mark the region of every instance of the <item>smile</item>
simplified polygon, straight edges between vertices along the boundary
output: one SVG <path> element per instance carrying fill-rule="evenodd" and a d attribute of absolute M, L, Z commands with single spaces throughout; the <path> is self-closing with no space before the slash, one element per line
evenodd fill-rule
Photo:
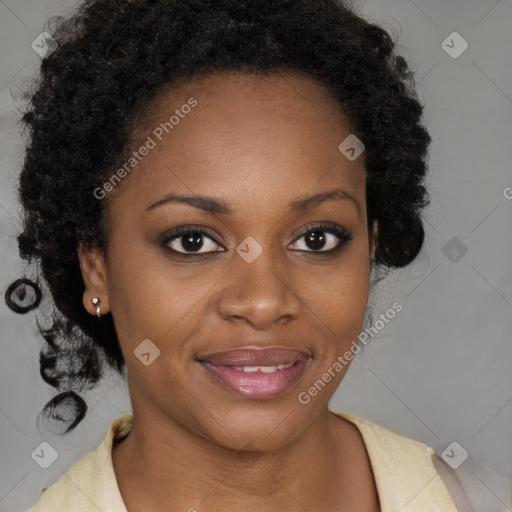
<path fill-rule="evenodd" d="M 256 372 L 259 371 L 263 373 L 273 373 L 280 370 L 291 367 L 295 363 L 290 363 L 286 365 L 284 364 L 280 364 L 276 366 L 233 366 L 232 368 L 237 371 L 242 371 L 248 373 Z"/>
<path fill-rule="evenodd" d="M 306 351 L 284 347 L 270 347 L 262 348 L 244 347 L 244 348 L 220 352 L 208 355 L 198 361 L 214 382 L 222 384 L 226 388 L 246 398 L 259 399 L 272 398 L 284 392 L 300 379 L 311 357 L 310 353 Z"/>

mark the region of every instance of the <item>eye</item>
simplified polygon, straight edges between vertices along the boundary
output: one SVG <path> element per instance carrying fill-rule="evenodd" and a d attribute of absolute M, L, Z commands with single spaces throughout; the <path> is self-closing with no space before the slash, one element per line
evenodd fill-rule
<path fill-rule="evenodd" d="M 202 228 L 198 228 L 189 226 L 185 226 L 173 230 L 162 240 L 161 244 L 164 248 L 180 255 L 192 256 L 217 252 L 226 252 L 217 239 L 217 236 Z M 311 227 L 292 243 L 290 247 L 295 250 L 307 252 L 314 252 L 323 254 L 336 252 L 353 239 L 352 234 L 345 229 L 340 227 L 334 223 L 328 222 Z"/>
<path fill-rule="evenodd" d="M 317 225 L 310 228 L 295 241 L 291 246 L 293 249 L 307 252 L 332 253 L 339 250 L 353 239 L 353 235 L 347 230 L 329 222 Z M 301 242 L 302 238 L 305 241 Z"/>
<path fill-rule="evenodd" d="M 214 235 L 203 229 L 188 227 L 182 227 L 175 230 L 162 241 L 162 246 L 174 252 L 187 255 L 204 254 L 215 252 L 222 252 L 226 250 L 219 246 Z"/>

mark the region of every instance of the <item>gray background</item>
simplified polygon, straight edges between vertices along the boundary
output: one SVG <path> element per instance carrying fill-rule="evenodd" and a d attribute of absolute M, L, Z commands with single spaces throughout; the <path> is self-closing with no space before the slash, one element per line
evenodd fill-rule
<path fill-rule="evenodd" d="M 512 477 L 512 317 L 511 225 L 512 203 L 503 192 L 512 185 L 510 154 L 512 126 L 512 2 L 508 0 L 431 0 L 369 0 L 355 3 L 360 13 L 398 36 L 399 52 L 407 58 L 415 71 L 421 100 L 426 104 L 425 121 L 432 135 L 429 187 L 433 202 L 426 212 L 427 230 L 425 248 L 415 264 L 394 273 L 372 293 L 375 320 L 397 300 L 404 309 L 361 351 L 332 401 L 331 409 L 351 412 L 435 447 L 439 455 L 450 442 L 457 441 L 470 455 L 465 471 L 482 466 L 508 479 Z M 18 315 L 10 311 L 2 300 L 0 307 L 0 335 L 2 351 L 0 365 L 0 510 L 6 512 L 24 510 L 37 501 L 41 487 L 55 482 L 76 460 L 97 447 L 114 418 L 131 411 L 126 384 L 113 373 L 84 396 L 89 406 L 88 414 L 75 432 L 63 438 L 40 435 L 36 427 L 36 414 L 55 393 L 39 376 L 38 354 L 43 342 L 36 333 L 35 314 Z M 23 156 L 23 141 L 16 126 L 17 83 L 36 72 L 40 59 L 30 44 L 44 29 L 49 16 L 67 13 L 74 3 L 63 0 L 0 0 L 0 170 L 2 177 L 0 192 L 0 279 L 3 291 L 17 278 L 31 273 L 18 258 L 16 238 L 20 231 L 19 212 L 14 189 Z M 30 455 L 42 441 L 49 441 L 60 457 L 46 470 L 39 467 Z M 440 45 L 455 30 L 470 44 L 467 50 L 454 60 Z M 492 477 L 483 484 L 497 504 L 506 499 Z M 467 246 L 467 253 L 453 262 L 452 245 L 444 246 L 455 236 L 458 247 Z"/>

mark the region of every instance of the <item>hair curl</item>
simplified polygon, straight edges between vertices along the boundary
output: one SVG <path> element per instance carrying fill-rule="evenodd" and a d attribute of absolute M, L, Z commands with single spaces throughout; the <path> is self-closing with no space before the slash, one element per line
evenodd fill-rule
<path fill-rule="evenodd" d="M 320 81 L 334 94 L 366 148 L 368 223 L 379 222 L 375 266 L 386 271 L 407 265 L 417 257 L 425 238 L 420 212 L 430 201 L 424 185 L 427 149 L 431 139 L 421 122 L 423 107 L 418 101 L 413 75 L 405 59 L 395 53 L 395 44 L 386 30 L 365 20 L 344 2 L 332 0 L 87 0 L 69 19 L 58 18 L 52 34 L 59 47 L 42 61 L 37 84 L 23 118 L 29 137 L 19 184 L 19 195 L 24 211 L 24 230 L 17 238 L 22 259 L 37 260 L 56 307 L 52 328 L 41 331 L 47 343 L 40 356 L 41 375 L 47 383 L 61 390 L 62 403 L 70 402 L 69 389 L 79 382 L 94 383 L 101 377 L 100 352 L 110 366 L 122 374 L 125 364 L 110 312 L 99 320 L 85 311 L 82 302 L 84 288 L 77 255 L 78 243 L 104 248 L 107 241 L 107 202 L 93 199 L 93 191 L 110 176 L 130 142 L 130 136 L 145 108 L 163 89 L 203 74 L 236 71 L 265 74 L 282 70 L 297 71 Z M 66 431 L 72 430 L 84 416 L 87 405 L 75 394 L 78 416 Z M 46 412 L 55 410 L 55 398 L 44 407 Z M 68 363 L 58 365 L 59 357 Z"/>

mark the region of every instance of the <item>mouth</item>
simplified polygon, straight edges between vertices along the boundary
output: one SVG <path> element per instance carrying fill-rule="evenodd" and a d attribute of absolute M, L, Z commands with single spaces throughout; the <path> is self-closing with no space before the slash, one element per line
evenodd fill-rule
<path fill-rule="evenodd" d="M 270 398 L 279 395 L 289 388 L 299 380 L 312 356 L 310 352 L 305 350 L 274 346 L 262 348 L 254 347 L 246 347 L 209 354 L 197 360 L 200 364 L 213 379 L 228 389 L 247 398 L 260 399 Z"/>

